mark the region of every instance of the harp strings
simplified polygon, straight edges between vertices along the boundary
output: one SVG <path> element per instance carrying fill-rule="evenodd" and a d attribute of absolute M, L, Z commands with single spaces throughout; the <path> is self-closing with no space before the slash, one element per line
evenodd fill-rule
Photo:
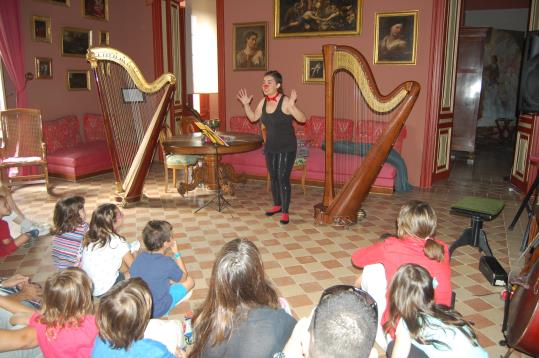
<path fill-rule="evenodd" d="M 138 87 L 122 66 L 113 62 L 105 61 L 99 61 L 100 81 L 103 91 L 106 95 L 105 100 L 111 128 L 111 134 L 117 157 L 119 170 L 124 189 L 133 178 L 137 164 L 144 153 L 146 132 L 154 116 L 167 87 L 165 86 L 153 93 L 145 93 L 134 91 Z"/>

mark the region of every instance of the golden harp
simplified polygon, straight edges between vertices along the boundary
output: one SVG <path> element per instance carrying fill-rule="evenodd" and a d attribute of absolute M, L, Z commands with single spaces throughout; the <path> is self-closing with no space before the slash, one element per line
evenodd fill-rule
<path fill-rule="evenodd" d="M 320 224 L 349 225 L 356 223 L 358 211 L 383 165 L 410 113 L 420 91 L 420 85 L 414 81 L 408 81 L 399 85 L 387 95 L 381 94 L 366 60 L 358 51 L 348 46 L 323 45 L 325 77 L 325 178 L 323 201 L 315 206 L 315 222 Z M 354 140 L 349 142 L 339 142 L 334 133 L 335 123 L 341 118 L 353 119 L 354 125 Z M 340 165 L 350 166 L 357 168 L 350 177 L 338 177 L 335 167 Z M 348 151 L 354 155 L 346 155 L 345 163 L 337 163 L 333 153 Z M 375 138 L 365 138 L 365 133 L 368 133 Z M 376 132 L 369 129 L 376 126 Z"/>

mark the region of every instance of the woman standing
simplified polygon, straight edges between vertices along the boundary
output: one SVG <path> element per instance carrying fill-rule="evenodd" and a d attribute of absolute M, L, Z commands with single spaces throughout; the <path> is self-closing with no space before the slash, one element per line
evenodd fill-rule
<path fill-rule="evenodd" d="M 217 255 L 212 271 L 207 298 L 194 313 L 193 324 L 195 341 L 189 358 L 215 358 L 219 357 L 258 358 L 272 357 L 274 353 L 281 352 L 294 328 L 296 320 L 279 307 L 279 300 L 276 292 L 266 277 L 260 253 L 253 243 L 245 239 L 236 239 L 226 243 Z"/>
<path fill-rule="evenodd" d="M 271 216 L 282 211 L 280 223 L 288 225 L 289 219 L 288 211 L 290 202 L 291 192 L 290 177 L 296 156 L 297 142 L 293 126 L 293 120 L 304 124 L 307 116 L 296 106 L 297 94 L 295 90 L 291 91 L 290 97 L 285 96 L 282 86 L 282 75 L 276 71 L 267 71 L 263 77 L 262 90 L 265 98 L 260 101 L 253 113 L 250 104 L 254 96 L 248 95 L 246 89 L 241 89 L 237 95 L 237 99 L 242 103 L 245 113 L 251 122 L 256 122 L 261 119 L 266 130 L 265 153 L 267 166 L 270 177 L 274 205 L 270 210 L 266 211 L 266 215 Z"/>

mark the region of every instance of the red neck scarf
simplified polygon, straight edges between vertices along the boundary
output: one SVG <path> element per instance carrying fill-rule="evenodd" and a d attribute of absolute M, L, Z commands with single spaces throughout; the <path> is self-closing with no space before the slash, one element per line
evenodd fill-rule
<path fill-rule="evenodd" d="M 277 98 L 280 94 L 281 93 L 276 93 L 278 94 L 274 94 L 276 95 L 272 97 L 270 96 L 266 96 L 266 102 L 270 102 L 272 101 L 277 102 Z"/>

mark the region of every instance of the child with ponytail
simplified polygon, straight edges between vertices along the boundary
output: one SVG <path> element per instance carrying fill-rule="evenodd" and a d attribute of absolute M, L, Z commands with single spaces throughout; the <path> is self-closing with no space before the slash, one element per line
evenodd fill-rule
<path fill-rule="evenodd" d="M 359 268 L 364 268 L 363 272 L 356 282 L 356 286 L 360 287 L 372 295 L 378 305 L 380 324 L 384 324 L 388 318 L 386 309 L 387 301 L 386 295 L 388 284 L 399 267 L 404 264 L 413 263 L 424 267 L 433 278 L 435 283 L 434 298 L 436 303 L 450 306 L 452 297 L 450 259 L 448 247 L 444 242 L 437 240 L 434 236 L 436 232 L 437 217 L 432 207 L 427 203 L 413 200 L 402 206 L 397 221 L 398 237 L 389 237 L 368 247 L 359 249 L 352 255 L 352 263 Z M 376 341 L 382 348 L 386 349 L 387 341 L 379 324 Z"/>

